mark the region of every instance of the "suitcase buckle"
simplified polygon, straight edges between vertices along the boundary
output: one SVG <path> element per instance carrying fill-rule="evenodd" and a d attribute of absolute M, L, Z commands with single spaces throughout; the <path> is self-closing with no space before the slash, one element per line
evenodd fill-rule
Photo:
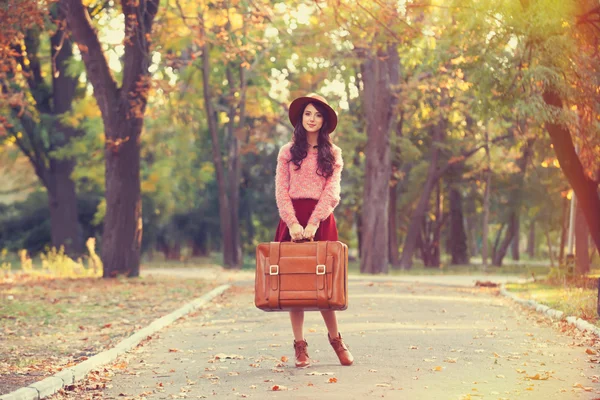
<path fill-rule="evenodd" d="M 279 266 L 277 265 L 270 265 L 269 275 L 278 275 L 279 273 Z"/>
<path fill-rule="evenodd" d="M 326 271 L 326 266 L 322 264 L 318 264 L 316 267 L 316 275 L 325 275 Z"/>

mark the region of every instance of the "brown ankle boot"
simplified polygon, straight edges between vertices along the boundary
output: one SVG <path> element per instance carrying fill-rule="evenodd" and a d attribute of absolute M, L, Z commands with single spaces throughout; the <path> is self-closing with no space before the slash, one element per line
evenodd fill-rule
<path fill-rule="evenodd" d="M 303 340 L 298 342 L 294 340 L 295 358 L 295 366 L 299 368 L 305 368 L 310 366 L 310 359 L 307 350 L 308 345 L 306 341 L 307 340 Z"/>
<path fill-rule="evenodd" d="M 354 359 L 352 355 L 343 341 L 340 332 L 336 338 L 332 339 L 328 332 L 328 336 L 330 343 L 335 351 L 342 365 L 347 366 L 352 365 Z"/>

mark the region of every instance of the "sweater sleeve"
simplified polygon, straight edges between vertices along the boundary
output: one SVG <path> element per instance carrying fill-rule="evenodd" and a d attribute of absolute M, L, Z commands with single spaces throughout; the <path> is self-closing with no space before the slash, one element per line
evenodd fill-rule
<path fill-rule="evenodd" d="M 338 147 L 334 147 L 334 154 L 335 160 L 333 168 L 333 174 L 327 180 L 323 191 L 312 213 L 308 223 L 319 226 L 320 222 L 328 217 L 333 211 L 340 201 L 341 181 L 341 174 L 343 167 L 342 150 Z"/>
<path fill-rule="evenodd" d="M 280 150 L 277 159 L 277 164 L 275 180 L 276 202 L 279 212 L 280 217 L 287 225 L 289 227 L 293 224 L 298 222 L 289 192 L 290 184 L 290 179 L 289 162 L 291 158 L 290 145 L 286 143 Z"/>

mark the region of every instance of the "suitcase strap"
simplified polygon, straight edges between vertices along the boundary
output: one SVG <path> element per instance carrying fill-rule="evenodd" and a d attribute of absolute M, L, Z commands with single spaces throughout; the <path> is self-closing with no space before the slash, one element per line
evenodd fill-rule
<path fill-rule="evenodd" d="M 325 283 L 327 270 L 326 272 L 327 241 L 321 241 L 317 243 L 317 263 L 316 267 L 317 283 L 317 304 L 320 309 L 326 309 L 330 308 L 328 299 L 326 286 Z"/>
<path fill-rule="evenodd" d="M 280 293 L 279 286 L 279 270 L 280 248 L 280 242 L 270 242 L 269 257 L 270 262 L 269 271 L 269 275 L 270 287 L 269 300 L 268 300 L 270 309 L 275 310 L 280 308 L 280 301 L 279 297 Z"/>

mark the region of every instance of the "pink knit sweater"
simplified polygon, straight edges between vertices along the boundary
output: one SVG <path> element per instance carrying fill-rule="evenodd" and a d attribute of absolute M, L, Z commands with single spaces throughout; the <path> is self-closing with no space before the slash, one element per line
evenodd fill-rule
<path fill-rule="evenodd" d="M 312 199 L 319 200 L 309 219 L 309 223 L 319 226 L 320 222 L 328 217 L 339 203 L 340 199 L 340 188 L 341 172 L 343 167 L 342 150 L 337 146 L 332 144 L 332 151 L 335 158 L 333 173 L 328 179 L 316 174 L 318 153 L 317 149 L 309 149 L 306 157 L 302 162 L 300 170 L 296 170 L 296 165 L 290 162 L 292 156 L 290 150 L 292 146 L 291 142 L 282 146 L 277 159 L 276 180 L 276 201 L 281 219 L 290 227 L 293 223 L 298 223 L 292 203 L 292 199 Z"/>

